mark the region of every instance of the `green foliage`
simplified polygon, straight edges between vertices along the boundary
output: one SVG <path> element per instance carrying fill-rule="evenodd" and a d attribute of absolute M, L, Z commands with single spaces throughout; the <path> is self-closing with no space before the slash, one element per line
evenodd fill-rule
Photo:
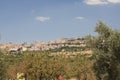
<path fill-rule="evenodd" d="M 91 45 L 94 51 L 95 57 L 96 60 L 94 64 L 94 68 L 97 78 L 97 80 L 120 80 L 120 31 L 118 30 L 113 30 L 110 28 L 104 23 L 100 21 L 97 25 L 95 29 L 95 30 L 98 34 L 98 36 L 94 37 L 91 36 L 91 38 L 89 35 L 88 39 L 89 37 L 89 42 L 92 42 L 90 43 L 88 44 Z"/>
<path fill-rule="evenodd" d="M 5 66 L 4 62 L 0 60 L 0 80 L 4 80 L 5 78 Z"/>
<path fill-rule="evenodd" d="M 15 79 L 16 78 L 16 74 L 18 73 L 22 73 L 26 74 L 23 76 L 27 79 L 25 80 L 55 80 L 58 75 L 62 75 L 63 79 L 68 79 L 73 77 L 77 78 L 81 80 L 89 79 L 91 80 L 95 80 L 95 78 L 91 67 L 92 67 L 93 62 L 85 55 L 78 54 L 77 56 L 71 57 L 72 56 L 56 55 L 52 56 L 50 53 L 44 52 L 46 53 L 38 52 L 28 52 L 27 54 L 27 51 L 25 55 L 24 53 L 23 59 L 20 61 L 13 63 L 15 64 L 9 65 L 9 66 L 7 70 L 7 77 L 11 79 Z"/>
<path fill-rule="evenodd" d="M 79 55 L 75 55 L 77 56 L 70 58 L 69 56 L 68 60 L 68 64 L 69 63 L 66 70 L 67 70 L 67 76 L 68 78 L 75 77 L 78 79 L 76 80 L 95 80 L 95 77 L 93 72 L 92 67 L 93 62 L 85 55 L 77 54 Z"/>
<path fill-rule="evenodd" d="M 43 79 L 47 80 L 50 79 L 48 80 L 55 79 L 57 75 L 65 73 L 64 72 L 64 67 L 63 60 L 65 59 L 60 56 L 57 56 L 53 57 L 46 54 L 38 53 L 35 54 L 30 54 L 26 56 L 25 56 L 23 64 L 24 62 L 26 66 L 26 71 L 24 73 L 26 74 L 27 80 L 36 80 L 34 79 L 42 80 L 40 79 L 44 80 Z"/>
<path fill-rule="evenodd" d="M 60 51 L 69 52 L 76 52 L 80 51 L 85 50 L 85 47 L 80 46 L 82 47 L 72 47 L 66 46 L 64 47 L 59 48 L 48 50 L 51 52 L 62 52 Z"/>
<path fill-rule="evenodd" d="M 3 59 L 4 56 L 2 52 L 0 52 L 0 80 L 4 80 L 6 76 L 5 74 L 6 72 L 6 68 L 5 63 Z"/>
<path fill-rule="evenodd" d="M 22 60 L 22 56 L 24 55 L 18 54 L 14 56 L 10 55 L 6 55 L 5 53 L 1 52 L 0 53 L 0 80 L 5 80 L 9 78 L 7 74 L 7 69 L 8 71 L 9 66 L 14 65 L 16 63 L 17 63 Z M 8 72 L 11 74 L 12 71 Z M 13 70 L 16 68 L 12 69 Z M 17 66 L 16 67 L 17 69 Z"/>
<path fill-rule="evenodd" d="M 100 23 L 97 23 L 95 30 L 95 32 L 97 32 L 101 38 L 107 38 L 112 34 L 112 30 L 104 23 L 101 21 L 98 22 Z"/>

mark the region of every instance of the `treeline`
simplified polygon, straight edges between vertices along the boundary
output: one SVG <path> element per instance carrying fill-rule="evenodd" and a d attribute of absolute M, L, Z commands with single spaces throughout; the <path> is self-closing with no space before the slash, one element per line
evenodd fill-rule
<path fill-rule="evenodd" d="M 84 46 L 85 47 L 81 46 L 77 47 L 73 46 L 71 47 L 67 46 L 63 46 L 65 47 L 62 47 L 54 49 L 47 50 L 47 51 L 54 52 L 76 52 L 83 51 L 87 48 Z"/>

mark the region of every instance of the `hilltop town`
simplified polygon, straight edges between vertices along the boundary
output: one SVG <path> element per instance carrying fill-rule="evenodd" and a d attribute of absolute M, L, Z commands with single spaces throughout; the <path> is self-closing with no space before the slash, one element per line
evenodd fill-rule
<path fill-rule="evenodd" d="M 64 47 L 66 46 L 71 47 L 81 47 L 82 45 L 82 47 L 86 46 L 85 41 L 85 39 L 83 38 L 76 37 L 78 38 L 63 38 L 55 40 L 47 41 L 49 42 L 39 41 L 35 41 L 32 43 L 26 43 L 28 42 L 20 43 L 11 43 L 13 42 L 5 43 L 0 43 L 0 48 L 3 52 L 5 50 L 8 51 L 15 51 L 19 50 L 26 51 L 40 51 L 54 49 Z"/>

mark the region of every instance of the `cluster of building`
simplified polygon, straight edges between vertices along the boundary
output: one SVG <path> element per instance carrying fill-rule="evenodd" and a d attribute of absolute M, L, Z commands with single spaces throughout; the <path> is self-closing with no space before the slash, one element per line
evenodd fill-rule
<path fill-rule="evenodd" d="M 22 50 L 23 51 L 37 51 L 42 50 L 40 51 L 46 50 L 58 48 L 66 46 L 71 47 L 75 46 L 73 47 L 85 46 L 86 44 L 85 43 L 85 39 L 83 38 L 61 38 L 63 39 L 54 40 L 46 42 L 40 41 L 35 41 L 32 43 L 26 43 L 28 42 L 20 43 L 10 43 L 12 42 L 6 43 L 0 43 L 0 48 L 1 50 L 14 51 Z"/>

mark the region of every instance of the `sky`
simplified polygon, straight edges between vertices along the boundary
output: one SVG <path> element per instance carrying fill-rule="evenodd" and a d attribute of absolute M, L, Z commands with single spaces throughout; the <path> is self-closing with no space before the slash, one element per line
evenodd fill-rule
<path fill-rule="evenodd" d="M 81 37 L 82 37 L 89 34 L 95 35 L 94 29 L 96 25 L 96 23 L 100 20 L 104 22 L 109 26 L 114 29 L 120 29 L 120 0 L 0 0 L 0 36 L 1 34 L 0 42 L 26 42 L 41 41 L 45 41 L 54 40 L 62 38 Z"/>

